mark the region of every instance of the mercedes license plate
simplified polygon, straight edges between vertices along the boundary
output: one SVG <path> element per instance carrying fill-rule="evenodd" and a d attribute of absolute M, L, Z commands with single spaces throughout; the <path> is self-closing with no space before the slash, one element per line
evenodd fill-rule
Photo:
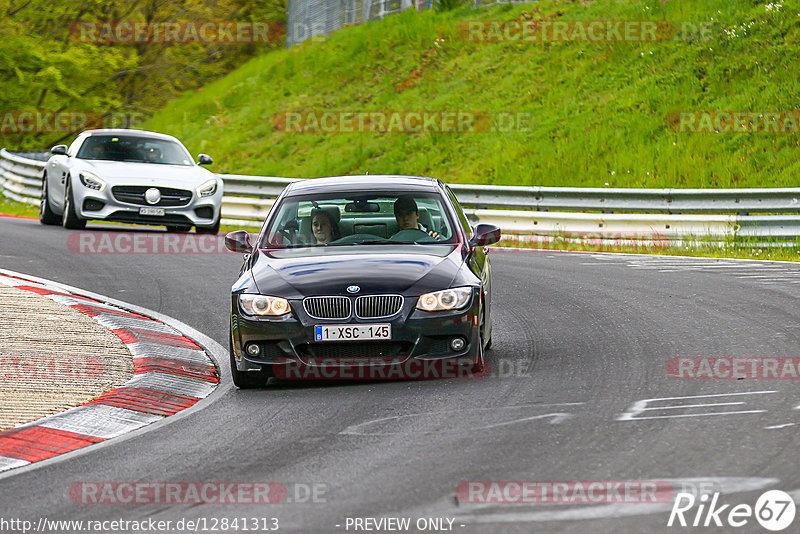
<path fill-rule="evenodd" d="M 165 208 L 158 208 L 142 207 L 139 211 L 140 215 L 163 216 L 165 215 Z"/>

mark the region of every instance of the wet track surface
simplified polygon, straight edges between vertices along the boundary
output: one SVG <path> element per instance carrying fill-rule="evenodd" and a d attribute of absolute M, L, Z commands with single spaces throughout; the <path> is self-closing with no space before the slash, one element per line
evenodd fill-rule
<path fill-rule="evenodd" d="M 800 497 L 800 473 L 796 466 L 800 397 L 797 380 L 674 379 L 667 375 L 668 360 L 681 357 L 795 357 L 800 339 L 800 265 L 719 260 L 553 252 L 493 253 L 495 343 L 488 355 L 491 372 L 482 379 L 339 383 L 277 383 L 260 390 L 238 391 L 232 386 L 227 361 L 221 362 L 223 378 L 219 391 L 198 410 L 118 440 L 0 476 L 0 517 L 31 519 L 147 519 L 278 517 L 281 532 L 344 532 L 348 517 L 449 517 L 454 532 L 665 532 L 671 504 L 474 504 L 457 500 L 457 487 L 467 481 L 682 481 L 689 484 L 713 478 L 725 502 L 752 504 L 765 489 L 780 489 Z M 28 220 L 0 219 L 0 267 L 69 284 L 173 316 L 227 347 L 229 290 L 238 273 L 238 254 L 82 254 L 67 245 L 70 232 Z M 306 488 L 318 487 L 317 502 L 288 502 L 270 505 L 226 504 L 86 504 L 68 493 L 72 484 L 84 482 L 280 482 L 289 489 L 289 500 L 302 501 Z"/>

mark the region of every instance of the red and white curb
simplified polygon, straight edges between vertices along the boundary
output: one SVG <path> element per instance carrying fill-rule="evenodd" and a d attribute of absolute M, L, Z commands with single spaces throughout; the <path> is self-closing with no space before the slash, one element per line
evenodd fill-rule
<path fill-rule="evenodd" d="M 0 284 L 36 293 L 73 308 L 91 317 L 121 339 L 133 355 L 134 375 L 128 382 L 83 405 L 0 433 L 0 472 L 43 460 L 121 435 L 158 421 L 190 407 L 213 392 L 219 383 L 219 374 L 213 360 L 197 342 L 161 320 L 66 290 L 61 285 L 10 274 L 0 272 Z"/>

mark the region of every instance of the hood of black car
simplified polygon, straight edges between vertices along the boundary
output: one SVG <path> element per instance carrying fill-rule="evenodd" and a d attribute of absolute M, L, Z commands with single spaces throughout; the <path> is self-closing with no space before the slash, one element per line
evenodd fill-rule
<path fill-rule="evenodd" d="M 364 295 L 380 293 L 398 293 L 406 295 L 413 295 L 448 288 L 463 263 L 461 251 L 456 245 L 420 245 L 340 246 L 258 251 L 251 273 L 260 293 L 293 298 L 321 295 Z M 351 286 L 359 286 L 359 292 L 350 293 L 346 290 Z"/>

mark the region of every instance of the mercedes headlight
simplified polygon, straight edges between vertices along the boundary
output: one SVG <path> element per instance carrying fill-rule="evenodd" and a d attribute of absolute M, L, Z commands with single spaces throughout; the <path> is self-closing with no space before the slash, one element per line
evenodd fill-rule
<path fill-rule="evenodd" d="M 457 310 L 466 307 L 470 300 L 472 289 L 471 287 L 460 287 L 424 294 L 420 296 L 417 303 L 416 308 L 429 312 L 436 311 Z"/>
<path fill-rule="evenodd" d="M 205 197 L 212 196 L 216 193 L 217 189 L 217 179 L 211 179 L 199 186 L 196 190 L 198 197 Z"/>
<path fill-rule="evenodd" d="M 270 296 L 250 294 L 239 294 L 239 301 L 242 310 L 246 315 L 255 316 L 280 316 L 290 312 L 290 307 L 288 301 L 283 298 Z"/>
<path fill-rule="evenodd" d="M 82 184 L 86 187 L 90 189 L 102 192 L 106 186 L 106 182 L 97 176 L 88 172 L 84 171 L 79 174 L 79 179 Z"/>

